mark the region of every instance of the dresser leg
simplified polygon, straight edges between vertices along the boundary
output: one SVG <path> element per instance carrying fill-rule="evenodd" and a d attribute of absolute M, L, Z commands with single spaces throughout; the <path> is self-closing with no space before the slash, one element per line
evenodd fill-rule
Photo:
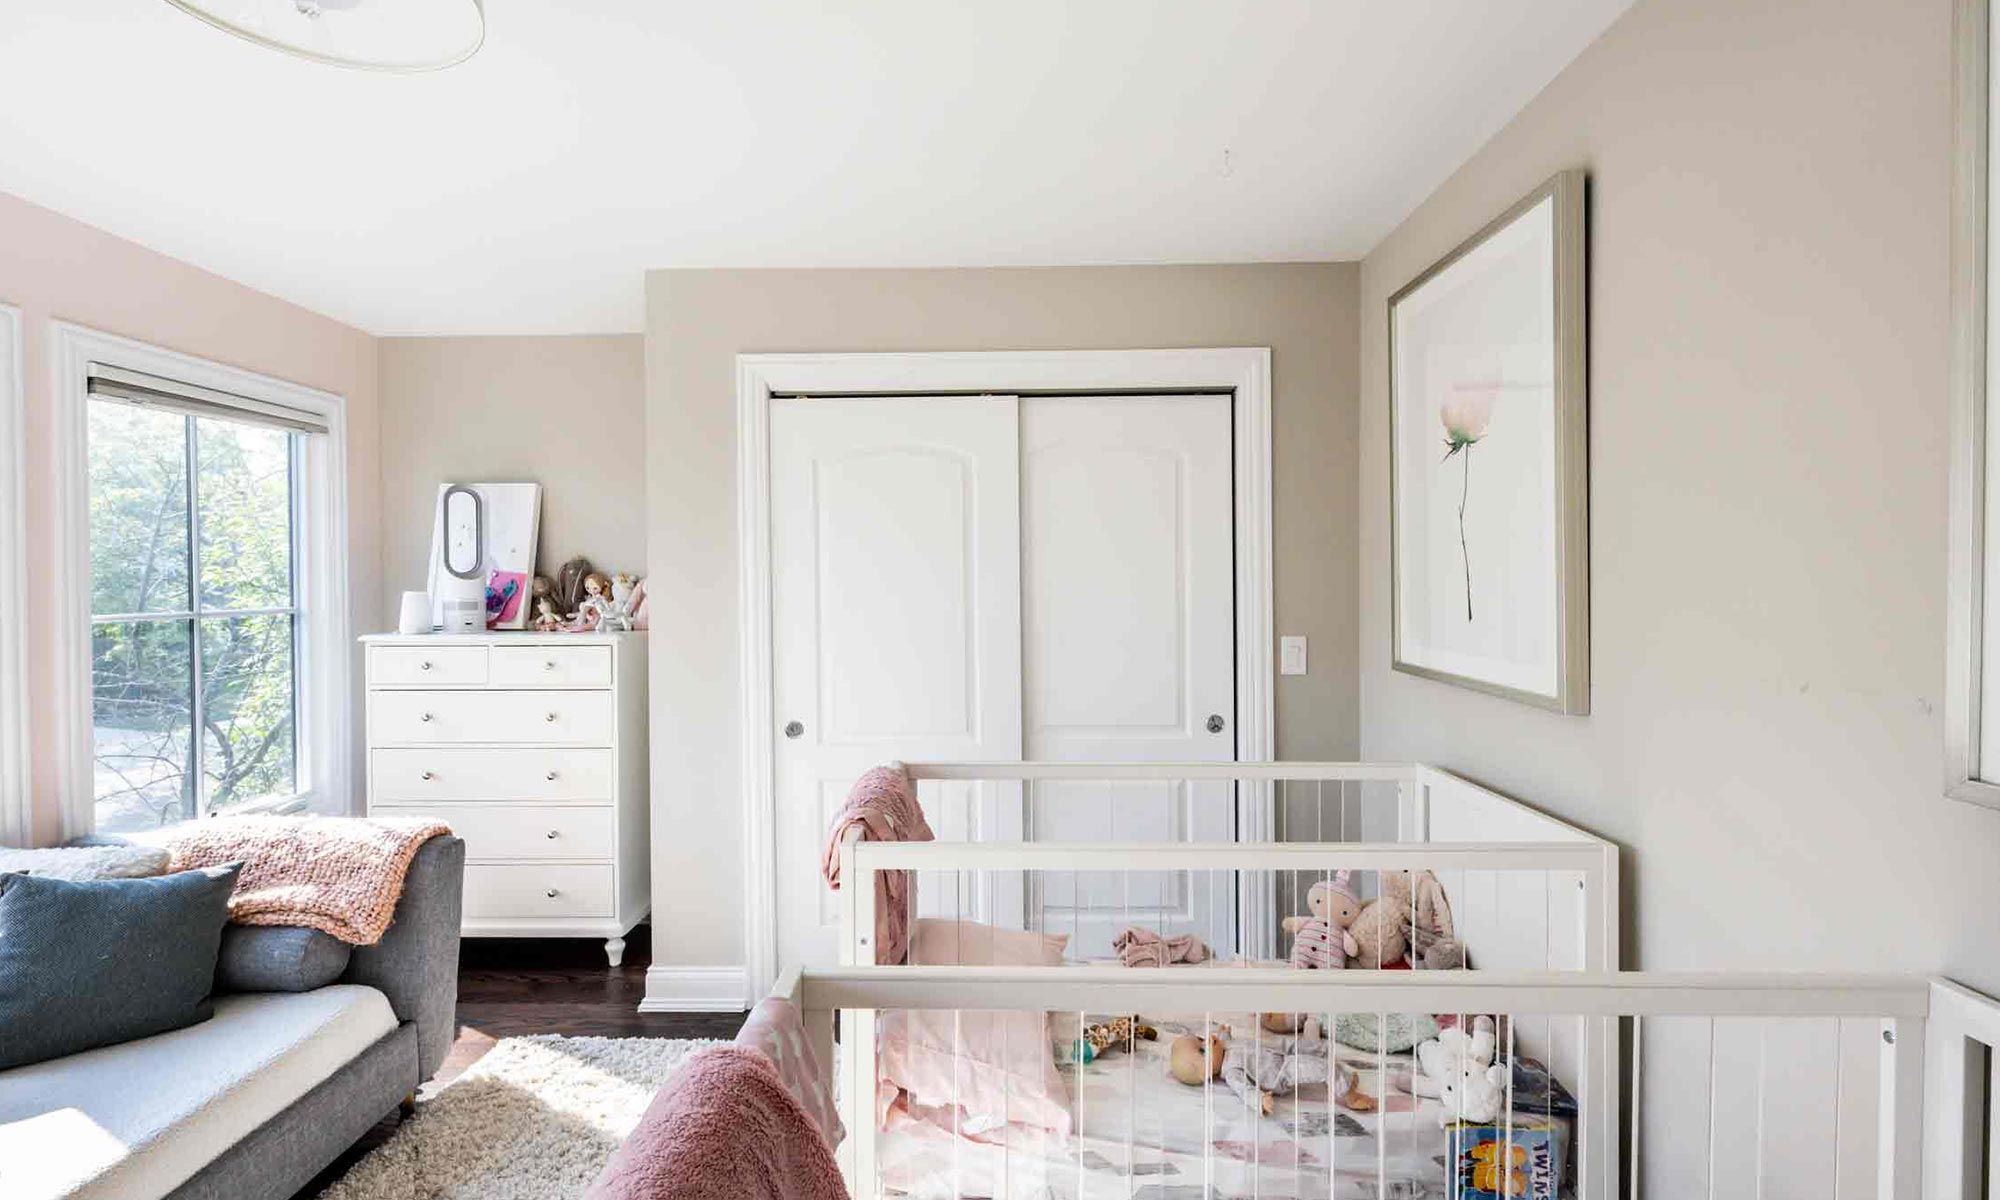
<path fill-rule="evenodd" d="M 611 967 L 617 967 L 621 965 L 626 943 L 622 937 L 614 937 L 606 940 L 605 951 Z"/>

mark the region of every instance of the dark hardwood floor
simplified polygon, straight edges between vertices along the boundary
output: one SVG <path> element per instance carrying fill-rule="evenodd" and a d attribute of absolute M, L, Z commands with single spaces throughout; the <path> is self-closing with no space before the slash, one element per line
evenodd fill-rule
<path fill-rule="evenodd" d="M 459 1033 L 442 1069 L 420 1092 L 420 1102 L 470 1067 L 501 1038 L 537 1034 L 580 1036 L 726 1039 L 734 1036 L 743 1021 L 743 1014 L 693 1013 L 641 1014 L 636 1009 L 645 992 L 645 971 L 651 961 L 650 924 L 642 924 L 629 935 L 621 967 L 608 968 L 600 941 L 577 939 L 469 939 L 461 943 L 457 1018 Z M 401 1116 L 390 1113 L 357 1144 L 292 1198 L 310 1200 L 396 1129 Z"/>

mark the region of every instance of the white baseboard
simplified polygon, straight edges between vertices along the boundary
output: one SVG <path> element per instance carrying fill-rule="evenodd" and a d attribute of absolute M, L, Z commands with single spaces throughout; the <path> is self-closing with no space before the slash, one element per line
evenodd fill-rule
<path fill-rule="evenodd" d="M 668 966 L 652 965 L 646 972 L 646 994 L 639 1006 L 639 1012 L 743 1012 L 749 1008 L 747 970 L 740 966 Z"/>

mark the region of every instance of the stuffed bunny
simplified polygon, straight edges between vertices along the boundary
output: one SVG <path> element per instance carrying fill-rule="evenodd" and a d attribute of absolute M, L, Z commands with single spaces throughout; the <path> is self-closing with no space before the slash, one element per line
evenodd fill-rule
<path fill-rule="evenodd" d="M 1442 1102 L 1440 1123 L 1457 1120 L 1484 1121 L 1496 1116 L 1509 1069 L 1494 1063 L 1496 1044 L 1495 1024 L 1490 1016 L 1478 1016 L 1470 1035 L 1462 1028 L 1448 1028 L 1419 1044 L 1416 1053 L 1420 1071 L 1412 1080 L 1412 1091 L 1421 1096 L 1437 1096 Z"/>
<path fill-rule="evenodd" d="M 1309 917 L 1288 917 L 1281 923 L 1285 931 L 1294 937 L 1291 964 L 1296 968 L 1319 969 L 1340 969 L 1361 949 L 1349 929 L 1364 908 L 1350 885 L 1351 871 L 1336 872 L 1334 878 L 1313 883 L 1308 895 Z"/>
<path fill-rule="evenodd" d="M 1482 1123 L 1494 1121 L 1499 1117 L 1504 1100 L 1509 1068 L 1502 1064 L 1493 1064 L 1482 1070 L 1469 1065 L 1461 1075 L 1440 1080 L 1440 1105 L 1437 1116 L 1440 1128 L 1456 1122 Z"/>
<path fill-rule="evenodd" d="M 1495 1024 L 1489 1016 L 1477 1016 L 1470 1034 L 1462 1027 L 1444 1028 L 1435 1037 L 1426 1039 L 1416 1047 L 1416 1056 L 1421 1069 L 1414 1081 L 1414 1093 L 1423 1096 L 1437 1096 L 1437 1082 L 1461 1073 L 1468 1064 L 1481 1069 L 1493 1061 L 1496 1047 Z"/>

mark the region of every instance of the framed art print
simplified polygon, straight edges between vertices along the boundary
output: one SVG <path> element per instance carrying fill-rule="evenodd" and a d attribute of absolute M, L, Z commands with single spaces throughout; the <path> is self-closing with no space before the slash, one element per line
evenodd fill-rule
<path fill-rule="evenodd" d="M 1392 555 L 1392 659 L 1395 669 L 1572 714 L 1589 712 L 1588 633 L 1585 248 L 1585 176 L 1569 170 L 1548 181 L 1392 296 L 1388 308 Z"/>

